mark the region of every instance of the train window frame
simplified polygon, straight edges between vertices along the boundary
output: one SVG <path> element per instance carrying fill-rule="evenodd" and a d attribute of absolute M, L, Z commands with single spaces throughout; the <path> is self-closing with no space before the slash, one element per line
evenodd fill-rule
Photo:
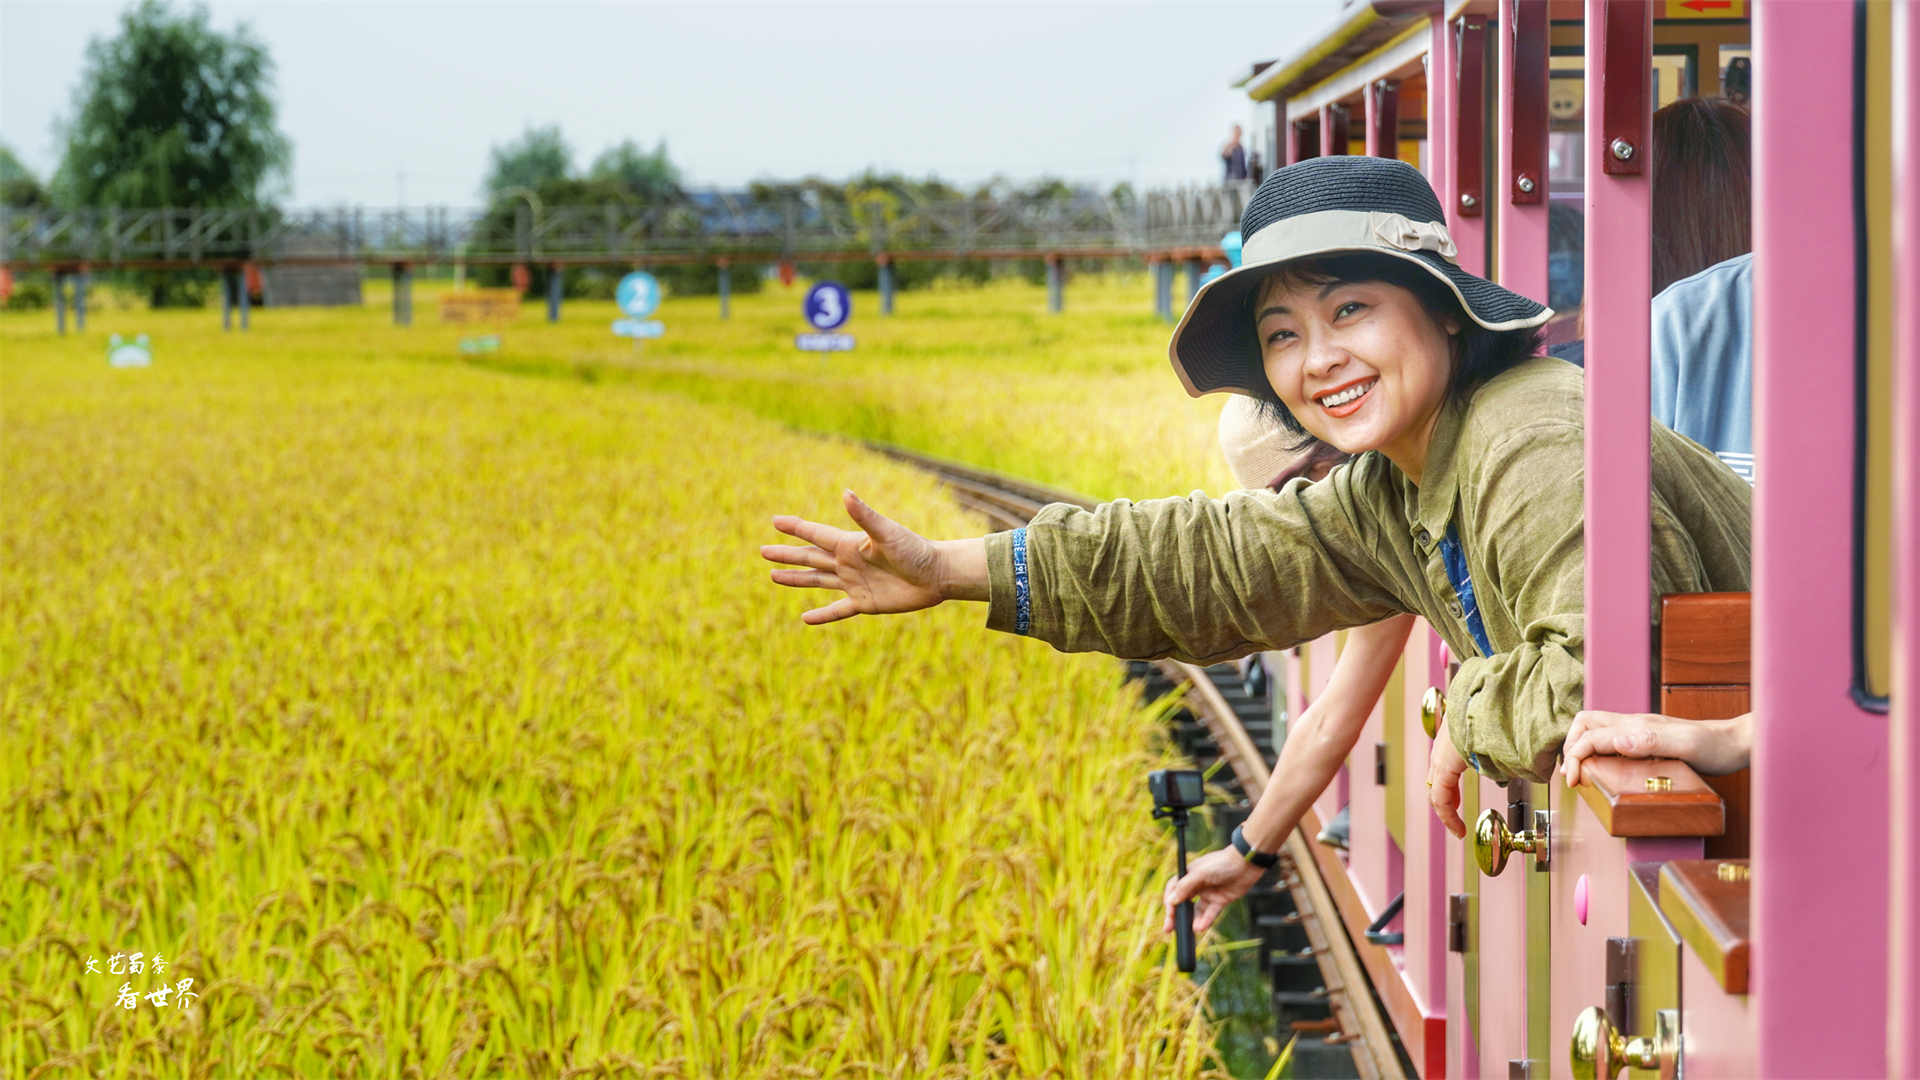
<path fill-rule="evenodd" d="M 1876 351 L 1874 290 L 1875 246 L 1871 229 L 1873 152 L 1877 123 L 1870 124 L 1869 108 L 1877 96 L 1872 93 L 1870 63 L 1874 59 L 1869 30 L 1870 6 L 1866 0 L 1853 0 L 1853 62 L 1851 76 L 1852 116 L 1852 187 L 1854 230 L 1854 429 L 1850 555 L 1851 585 L 1849 693 L 1858 708 L 1881 715 L 1890 712 L 1890 687 L 1875 682 L 1873 654 L 1883 652 L 1881 668 L 1891 667 L 1891 622 L 1887 604 L 1875 605 L 1869 600 L 1876 586 L 1891 588 L 1891 554 L 1889 545 L 1872 543 L 1877 531 L 1886 531 L 1881 540 L 1890 540 L 1890 508 L 1874 509 L 1876 489 L 1892 494 L 1883 470 L 1873 469 L 1875 444 L 1890 437 L 1891 417 L 1882 415 L 1877 426 L 1873 391 L 1881 365 L 1891 369 L 1891 348 Z M 1891 139 L 1891 124 L 1883 134 Z"/>
<path fill-rule="evenodd" d="M 1678 101 L 1699 96 L 1700 54 L 1699 43 L 1682 43 L 1656 44 L 1652 47 L 1654 79 L 1654 85 L 1651 89 L 1655 110 Z M 1662 67 L 1657 58 L 1664 56 L 1678 56 L 1685 59 L 1679 68 L 1680 78 L 1676 92 L 1669 96 L 1663 93 L 1664 79 L 1659 76 Z"/>

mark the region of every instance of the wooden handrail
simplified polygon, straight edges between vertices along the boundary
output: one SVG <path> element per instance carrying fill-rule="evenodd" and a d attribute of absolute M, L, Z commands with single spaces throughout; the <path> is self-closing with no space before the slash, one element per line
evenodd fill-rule
<path fill-rule="evenodd" d="M 1727 993 L 1747 994 L 1750 962 L 1750 864 L 1744 859 L 1716 860 L 1669 860 L 1661 869 L 1659 897 L 1660 908 L 1690 948 L 1716 978 Z"/>
<path fill-rule="evenodd" d="M 1578 790 L 1610 836 L 1623 837 L 1718 836 L 1725 830 L 1726 817 L 1723 799 L 1685 763 L 1670 759 L 1635 759 L 1612 756 L 1586 758 L 1581 765 L 1583 781 Z"/>

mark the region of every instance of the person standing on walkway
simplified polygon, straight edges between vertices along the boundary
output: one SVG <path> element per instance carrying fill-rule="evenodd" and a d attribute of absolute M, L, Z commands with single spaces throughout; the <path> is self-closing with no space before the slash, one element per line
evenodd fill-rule
<path fill-rule="evenodd" d="M 1247 156 L 1242 140 L 1242 127 L 1236 124 L 1232 127 L 1230 137 L 1220 153 L 1224 168 L 1224 181 L 1229 182 L 1244 181 L 1248 179 Z"/>

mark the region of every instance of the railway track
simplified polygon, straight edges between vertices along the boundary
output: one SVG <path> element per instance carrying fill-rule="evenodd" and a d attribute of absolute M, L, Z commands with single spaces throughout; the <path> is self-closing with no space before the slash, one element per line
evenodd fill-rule
<path fill-rule="evenodd" d="M 1287 840 L 1280 863 L 1245 900 L 1253 930 L 1260 940 L 1259 963 L 1270 983 L 1275 1035 L 1282 1043 L 1297 1034 L 1294 1075 L 1396 1079 L 1407 1075 L 1398 1041 L 1371 986 L 1305 833 L 1297 827 Z M 1217 828 L 1230 829 L 1244 818 L 1269 781 L 1277 754 L 1276 735 L 1284 736 L 1264 680 L 1228 663 L 1205 668 L 1173 660 L 1127 661 L 1128 678 L 1140 681 L 1148 700 L 1183 690 L 1186 696 L 1172 722 L 1175 741 L 1202 770 L 1224 760 L 1232 779 L 1216 783 L 1227 790 L 1230 802 L 1215 815 Z M 876 441 L 865 442 L 870 449 L 933 474 L 962 506 L 982 514 L 997 529 L 1022 527 L 1047 503 L 1064 502 L 1090 509 L 1097 504 L 1082 496 Z"/>

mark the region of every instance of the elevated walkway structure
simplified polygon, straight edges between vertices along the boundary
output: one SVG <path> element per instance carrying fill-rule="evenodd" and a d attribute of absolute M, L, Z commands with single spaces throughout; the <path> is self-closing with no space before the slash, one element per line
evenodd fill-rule
<path fill-rule="evenodd" d="M 313 277 L 299 268 L 389 267 L 401 293 L 418 265 L 472 265 L 636 267 L 704 263 L 726 270 L 736 264 L 873 261 L 882 267 L 883 311 L 891 310 L 892 264 L 905 261 L 1042 260 L 1048 265 L 1051 305 L 1058 312 L 1067 260 L 1143 260 L 1161 277 L 1155 308 L 1170 319 L 1173 267 L 1184 264 L 1191 296 L 1206 265 L 1224 260 L 1220 239 L 1235 228 L 1252 187 L 1243 184 L 1152 192 L 1130 201 L 1084 192 L 1065 198 L 986 197 L 902 202 L 893 198 L 830 203 L 799 196 L 757 199 L 716 192 L 697 193 L 667 202 L 545 207 L 528 200 L 507 210 L 401 209 L 0 209 L 0 262 L 9 272 L 44 271 L 55 277 L 56 316 L 63 329 L 67 282 L 71 280 L 75 313 L 83 322 L 86 275 L 95 270 L 217 270 L 227 277 L 226 296 L 242 293 L 240 275 L 262 268 L 271 280 Z"/>

